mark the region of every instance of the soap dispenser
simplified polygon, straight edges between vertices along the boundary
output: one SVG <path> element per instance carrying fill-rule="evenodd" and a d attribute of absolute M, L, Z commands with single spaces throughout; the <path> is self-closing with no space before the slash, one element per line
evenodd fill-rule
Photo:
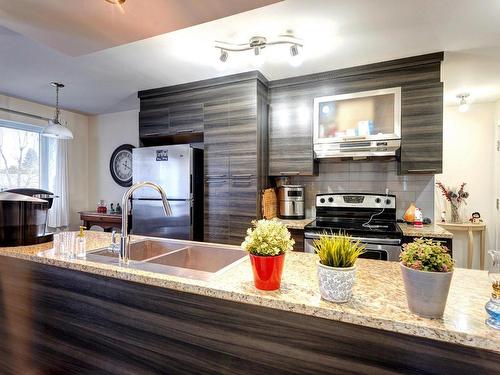
<path fill-rule="evenodd" d="M 77 234 L 76 249 L 76 257 L 80 259 L 85 259 L 86 257 L 86 239 L 84 233 L 85 226 L 80 226 L 80 230 L 78 236 Z"/>

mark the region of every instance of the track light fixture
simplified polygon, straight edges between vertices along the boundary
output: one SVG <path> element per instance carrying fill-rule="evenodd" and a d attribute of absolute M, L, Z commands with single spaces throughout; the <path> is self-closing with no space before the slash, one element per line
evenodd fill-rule
<path fill-rule="evenodd" d="M 460 112 L 464 112 L 468 111 L 469 107 L 469 103 L 468 103 L 466 98 L 467 98 L 471 95 L 468 93 L 460 93 L 462 94 L 458 94 L 457 97 L 459 100 L 459 110 Z"/>
<path fill-rule="evenodd" d="M 265 49 L 276 45 L 290 45 L 290 64 L 293 66 L 298 66 L 303 60 L 301 50 L 303 47 L 302 41 L 292 35 L 281 35 L 276 38 L 268 41 L 267 38 L 260 36 L 255 36 L 249 39 L 248 43 L 237 44 L 220 41 L 215 41 L 215 48 L 220 49 L 220 54 L 219 58 L 221 62 L 226 62 L 228 58 L 229 52 L 233 53 L 242 52 L 253 50 L 253 55 L 257 58 L 259 62 L 262 62 L 262 55 Z"/>

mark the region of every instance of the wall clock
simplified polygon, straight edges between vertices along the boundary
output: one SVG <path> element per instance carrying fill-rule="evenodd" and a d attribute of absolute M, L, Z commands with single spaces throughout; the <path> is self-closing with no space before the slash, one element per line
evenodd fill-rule
<path fill-rule="evenodd" d="M 110 171 L 111 175 L 116 183 L 124 187 L 128 187 L 132 185 L 132 150 L 134 146 L 127 144 L 123 144 L 114 150 L 111 156 L 110 161 Z"/>

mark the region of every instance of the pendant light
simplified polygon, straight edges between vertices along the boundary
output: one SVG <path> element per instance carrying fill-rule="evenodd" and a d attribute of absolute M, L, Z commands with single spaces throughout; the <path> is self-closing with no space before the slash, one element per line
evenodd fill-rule
<path fill-rule="evenodd" d="M 59 120 L 60 111 L 59 106 L 59 89 L 64 87 L 64 84 L 59 83 L 55 82 L 52 82 L 51 85 L 56 88 L 56 102 L 55 115 L 53 120 L 49 120 L 49 126 L 45 127 L 42 133 L 42 136 L 61 139 L 73 139 L 73 133 L 66 127 L 61 124 Z"/>

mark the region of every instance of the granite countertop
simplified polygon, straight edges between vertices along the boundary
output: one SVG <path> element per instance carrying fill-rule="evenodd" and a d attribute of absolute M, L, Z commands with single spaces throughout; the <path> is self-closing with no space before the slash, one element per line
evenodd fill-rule
<path fill-rule="evenodd" d="M 282 223 L 289 229 L 303 230 L 305 226 L 315 220 L 314 218 L 298 219 L 281 219 L 277 219 Z"/>
<path fill-rule="evenodd" d="M 451 239 L 453 238 L 453 234 L 439 225 L 435 224 L 424 225 L 423 228 L 415 228 L 413 225 L 404 223 L 397 223 L 403 232 L 403 236 L 414 237 L 425 237 L 446 238 Z"/>
<path fill-rule="evenodd" d="M 486 316 L 484 305 L 489 299 L 490 285 L 486 271 L 461 269 L 456 269 L 453 277 L 447 305 L 443 319 L 425 319 L 412 314 L 407 309 L 405 292 L 398 263 L 363 259 L 359 259 L 357 263 L 358 269 L 353 298 L 349 303 L 337 304 L 325 301 L 320 298 L 316 269 L 317 258 L 314 254 L 296 253 L 289 253 L 286 257 L 281 290 L 269 292 L 256 290 L 253 285 L 251 268 L 248 259 L 208 281 L 195 280 L 110 265 L 99 264 L 83 260 L 61 260 L 53 256 L 37 253 L 50 248 L 50 243 L 45 245 L 11 248 L 0 248 L 0 254 L 80 271 L 213 297 L 243 303 L 251 304 L 360 325 L 484 349 L 500 353 L 500 332 L 488 328 L 484 323 Z M 88 250 L 107 246 L 110 242 L 110 234 L 101 232 L 86 232 Z"/>

